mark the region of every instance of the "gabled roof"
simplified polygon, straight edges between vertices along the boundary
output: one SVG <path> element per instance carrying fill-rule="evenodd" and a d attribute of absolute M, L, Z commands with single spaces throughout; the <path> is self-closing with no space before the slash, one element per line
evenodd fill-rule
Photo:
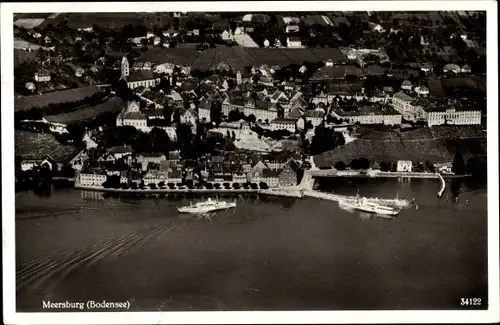
<path fill-rule="evenodd" d="M 132 151 L 132 150 L 131 146 L 116 146 L 112 147 L 107 151 L 114 154 L 119 153 L 131 153 Z"/>

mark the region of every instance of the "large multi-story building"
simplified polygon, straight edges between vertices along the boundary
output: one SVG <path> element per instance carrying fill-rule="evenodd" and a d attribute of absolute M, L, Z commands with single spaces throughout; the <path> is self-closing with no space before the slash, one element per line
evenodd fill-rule
<path fill-rule="evenodd" d="M 276 130 L 287 130 L 290 132 L 294 133 L 296 130 L 296 124 L 298 119 L 294 118 L 277 118 L 271 121 L 271 128 L 273 131 Z"/>
<path fill-rule="evenodd" d="M 421 106 L 416 103 L 416 99 L 400 91 L 393 96 L 392 101 L 392 105 L 395 110 L 401 113 L 402 117 L 406 119 L 406 120 L 415 121 L 419 119 L 424 119 L 426 115 L 425 111 Z"/>
<path fill-rule="evenodd" d="M 427 117 L 427 122 L 429 127 L 431 126 L 447 124 L 456 125 L 477 125 L 481 124 L 482 113 L 480 109 L 472 108 L 440 108 L 435 107 L 426 109 Z"/>
<path fill-rule="evenodd" d="M 107 175 L 105 171 L 101 169 L 85 169 L 80 172 L 79 179 L 79 184 L 83 186 L 102 186 L 102 184 L 106 181 L 107 177 Z"/>
<path fill-rule="evenodd" d="M 352 110 L 343 110 L 339 108 L 334 108 L 331 112 L 332 116 L 341 119 L 348 120 L 348 123 L 372 124 L 391 125 L 401 125 L 402 121 L 402 115 L 398 112 L 389 107 L 385 108 L 382 110 L 375 107 L 362 107 Z"/>

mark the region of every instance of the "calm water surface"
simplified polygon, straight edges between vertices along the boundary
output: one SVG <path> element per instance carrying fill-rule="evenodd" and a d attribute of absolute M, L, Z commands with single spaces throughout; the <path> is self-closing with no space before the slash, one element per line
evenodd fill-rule
<path fill-rule="evenodd" d="M 42 300 L 61 301 L 131 301 L 131 310 L 282 310 L 303 309 L 459 309 L 461 297 L 481 297 L 486 303 L 487 293 L 486 233 L 487 219 L 487 194 L 485 188 L 452 187 L 455 194 L 459 191 L 457 204 L 453 202 L 450 183 L 441 200 L 435 196 L 440 184 L 434 180 L 414 180 L 403 182 L 395 180 L 340 180 L 324 179 L 319 184 L 319 189 L 338 193 L 370 196 L 415 198 L 420 208 L 403 210 L 397 218 L 391 220 L 374 218 L 366 214 L 341 210 L 335 202 L 308 198 L 300 199 L 239 196 L 236 209 L 207 216 L 180 215 L 176 207 L 202 198 L 171 197 L 163 198 L 105 197 L 101 194 L 84 192 L 72 189 L 54 189 L 50 197 L 41 197 L 28 192 L 16 193 L 16 275 L 18 311 L 42 311 Z"/>

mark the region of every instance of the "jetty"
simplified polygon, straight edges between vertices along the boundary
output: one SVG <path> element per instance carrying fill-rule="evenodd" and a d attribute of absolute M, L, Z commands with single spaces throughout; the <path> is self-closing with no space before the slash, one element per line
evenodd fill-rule
<path fill-rule="evenodd" d="M 443 177 L 442 177 L 440 173 L 436 173 L 437 177 L 440 179 L 441 183 L 441 187 L 437 194 L 439 198 L 440 197 L 441 197 L 445 189 L 445 181 Z"/>

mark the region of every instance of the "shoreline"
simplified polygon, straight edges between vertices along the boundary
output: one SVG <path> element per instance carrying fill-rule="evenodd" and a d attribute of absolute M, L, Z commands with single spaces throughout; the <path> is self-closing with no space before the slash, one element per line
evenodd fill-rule
<path fill-rule="evenodd" d="M 92 187 L 77 185 L 75 185 L 74 188 L 79 190 L 100 192 L 117 193 L 142 194 L 184 194 L 195 193 L 218 194 L 258 194 L 260 190 L 258 189 L 118 189 L 98 187 Z"/>
<path fill-rule="evenodd" d="M 473 176 L 469 174 L 465 175 L 456 175 L 436 173 L 414 172 L 390 172 L 374 171 L 363 174 L 359 172 L 349 171 L 340 171 L 333 169 L 328 169 L 326 170 L 314 170 L 310 171 L 313 177 L 335 177 L 339 178 L 343 177 L 348 178 L 409 178 L 432 179 L 438 179 L 440 174 L 442 178 L 446 179 L 463 178 L 469 177 Z"/>

